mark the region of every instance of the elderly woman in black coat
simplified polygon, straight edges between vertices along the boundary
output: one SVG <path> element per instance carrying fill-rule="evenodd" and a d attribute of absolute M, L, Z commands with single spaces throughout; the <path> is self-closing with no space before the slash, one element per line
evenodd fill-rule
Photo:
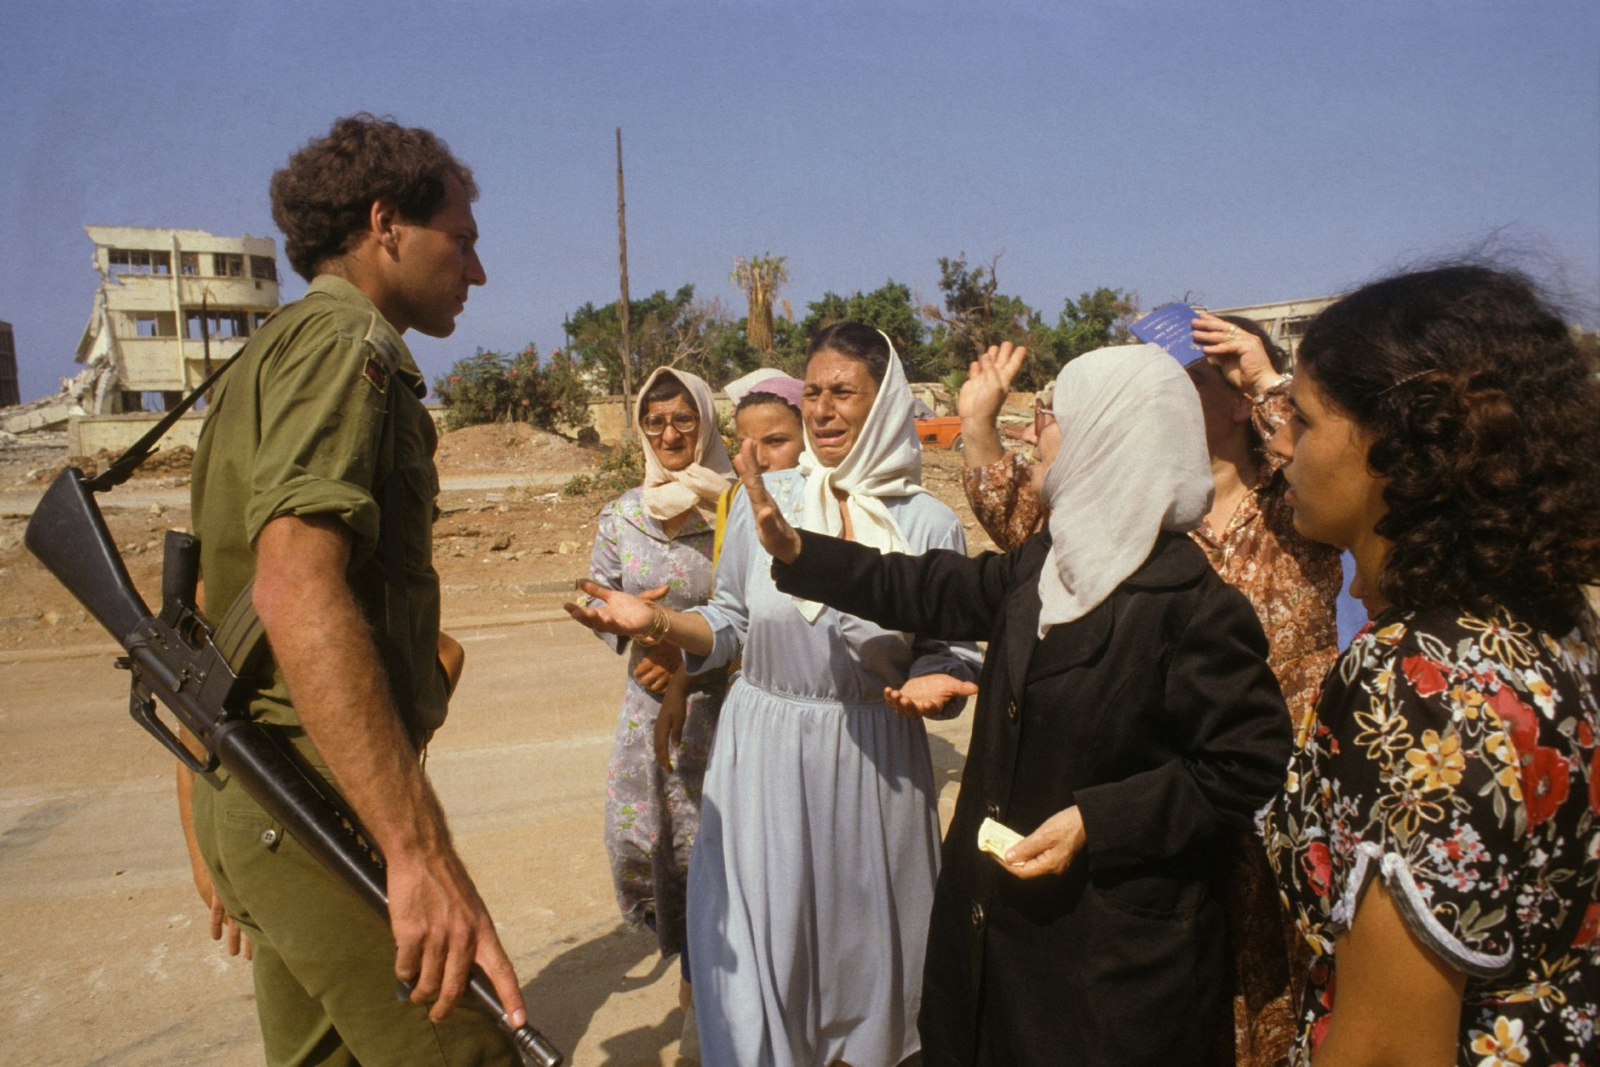
<path fill-rule="evenodd" d="M 1220 580 L 1186 532 L 1207 512 L 1212 490 L 1201 411 L 1193 387 L 1176 363 L 1155 346 L 1129 346 L 1088 353 L 1067 365 L 1055 390 L 1055 420 L 1038 442 L 1050 527 L 1008 554 L 898 556 L 788 527 L 753 473 L 744 478 L 779 589 L 902 631 L 990 641 L 962 789 L 945 843 L 932 916 L 919 1021 L 925 1064 L 1171 1065 L 1208 1063 L 1215 1034 L 1228 1024 L 1226 937 L 1218 880 L 1223 837 L 1252 826 L 1252 818 L 1282 784 L 1291 741 L 1282 695 L 1266 663 L 1267 642 L 1246 598 Z M 979 855 L 979 831 L 988 818 L 1026 835 L 1000 858 Z"/>

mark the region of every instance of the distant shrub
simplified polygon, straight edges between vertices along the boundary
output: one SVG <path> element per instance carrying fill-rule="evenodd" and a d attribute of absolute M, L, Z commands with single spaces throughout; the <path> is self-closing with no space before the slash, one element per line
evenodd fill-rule
<path fill-rule="evenodd" d="M 600 458 L 593 475 L 578 475 L 568 480 L 562 487 L 562 492 L 568 496 L 577 497 L 599 492 L 619 494 L 644 483 L 644 466 L 642 448 L 636 439 L 629 439 L 611 449 Z"/>
<path fill-rule="evenodd" d="M 492 422 L 527 422 L 547 431 L 582 428 L 592 423 L 587 391 L 572 360 L 559 349 L 542 365 L 532 344 L 515 356 L 479 349 L 474 356 L 457 361 L 446 375 L 435 379 L 434 392 L 447 409 L 447 427 L 452 430 Z"/>

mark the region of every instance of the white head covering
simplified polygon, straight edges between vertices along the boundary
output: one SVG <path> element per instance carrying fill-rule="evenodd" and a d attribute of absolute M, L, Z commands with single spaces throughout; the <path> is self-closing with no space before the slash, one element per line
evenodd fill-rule
<path fill-rule="evenodd" d="M 1058 376 L 1052 406 L 1062 434 L 1061 448 L 1044 479 L 1043 498 L 1051 510 L 1049 524 L 1053 542 L 1040 578 L 1040 637 L 1052 625 L 1070 622 L 1087 614 L 1142 565 L 1162 531 L 1185 532 L 1197 527 L 1211 506 L 1214 489 L 1199 398 L 1191 380 L 1170 355 L 1154 344 L 1102 348 L 1071 360 Z"/>
<path fill-rule="evenodd" d="M 714 515 L 718 499 L 734 480 L 734 473 L 716 424 L 716 412 L 711 391 L 706 381 L 691 373 L 659 366 L 649 377 L 640 389 L 635 405 L 636 423 L 641 429 L 646 406 L 644 398 L 653 384 L 663 375 L 672 375 L 687 388 L 699 416 L 699 427 L 691 465 L 680 471 L 666 471 L 647 439 L 643 448 L 645 471 L 643 493 L 645 510 L 656 519 L 665 521 L 693 507 L 710 520 Z"/>
<path fill-rule="evenodd" d="M 722 389 L 736 408 L 745 396 L 761 383 L 776 378 L 789 377 L 775 368 L 758 368 L 741 377 L 727 383 Z"/>
<path fill-rule="evenodd" d="M 892 342 L 881 331 L 891 351 L 884 377 L 865 422 L 848 455 L 835 467 L 825 467 L 815 454 L 810 429 L 806 427 L 806 448 L 800 457 L 799 469 L 806 477 L 801 528 L 837 536 L 843 527 L 836 491 L 844 494 L 851 510 L 854 540 L 887 552 L 906 552 L 909 546 L 903 532 L 880 498 L 909 496 L 927 491 L 920 485 L 921 447 L 917 438 L 912 413 L 913 397 Z M 815 622 L 823 605 L 796 598 L 796 604 L 808 622 Z"/>

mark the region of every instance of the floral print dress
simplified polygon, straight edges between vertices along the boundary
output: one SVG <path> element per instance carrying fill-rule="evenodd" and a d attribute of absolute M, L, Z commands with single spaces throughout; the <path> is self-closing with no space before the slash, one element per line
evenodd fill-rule
<path fill-rule="evenodd" d="M 1538 631 L 1501 609 L 1488 617 L 1438 610 L 1412 614 L 1386 613 L 1356 636 L 1329 677 L 1314 714 L 1299 723 L 1286 789 L 1265 815 L 1266 844 L 1290 914 L 1313 955 L 1291 1063 L 1308 1064 L 1325 1034 L 1336 995 L 1336 938 L 1348 928 L 1369 881 L 1381 876 L 1414 934 L 1450 966 L 1467 974 L 1457 1062 L 1479 1066 L 1600 1063 L 1600 751 L 1597 747 L 1600 648 L 1593 614 L 1564 637 Z"/>
<path fill-rule="evenodd" d="M 628 652 L 626 680 L 608 772 L 604 824 L 605 841 L 620 913 L 631 926 L 653 925 L 664 955 L 684 949 L 688 861 L 698 827 L 702 783 L 724 690 L 723 677 L 707 677 L 692 684 L 681 742 L 673 757 L 674 772 L 665 774 L 655 761 L 654 734 L 662 698 L 634 681 L 633 670 L 648 649 L 615 635 L 597 634 L 620 653 Z M 589 577 L 599 585 L 636 594 L 667 584 L 669 591 L 660 604 L 677 611 L 704 604 L 711 592 L 713 527 L 696 512 L 669 538 L 660 522 L 645 512 L 641 490 L 633 489 L 606 505 L 599 515 Z"/>

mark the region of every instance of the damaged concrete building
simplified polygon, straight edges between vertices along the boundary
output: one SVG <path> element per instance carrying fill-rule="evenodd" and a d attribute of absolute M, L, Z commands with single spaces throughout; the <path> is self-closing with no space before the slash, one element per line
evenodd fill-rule
<path fill-rule="evenodd" d="M 213 367 L 233 354 L 280 303 L 274 239 L 218 237 L 205 231 L 104 226 L 83 227 L 94 244 L 94 264 L 101 277 L 92 313 L 77 348 L 76 360 L 87 368 L 72 383 L 63 383 L 88 415 L 143 410 L 143 394 L 159 393 L 168 408 L 205 378 L 208 360 Z"/>

